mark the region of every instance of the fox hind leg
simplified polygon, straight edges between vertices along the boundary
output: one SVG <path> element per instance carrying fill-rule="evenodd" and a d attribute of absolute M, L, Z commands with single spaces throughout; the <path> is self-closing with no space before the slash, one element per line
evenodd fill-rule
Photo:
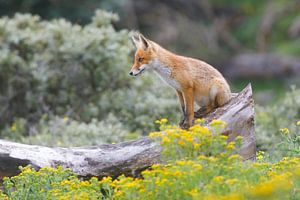
<path fill-rule="evenodd" d="M 194 117 L 197 118 L 203 118 L 206 114 L 206 107 L 203 106 L 200 108 L 195 112 L 194 113 Z"/>
<path fill-rule="evenodd" d="M 223 92 L 219 92 L 216 97 L 216 103 L 218 107 L 220 107 L 227 103 L 230 99 L 230 94 L 231 94 L 230 92 L 222 91 Z"/>

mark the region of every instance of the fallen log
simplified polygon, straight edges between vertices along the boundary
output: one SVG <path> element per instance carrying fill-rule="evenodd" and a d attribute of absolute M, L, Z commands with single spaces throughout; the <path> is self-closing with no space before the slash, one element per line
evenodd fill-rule
<path fill-rule="evenodd" d="M 52 148 L 43 146 L 29 145 L 0 140 L 0 178 L 7 176 L 12 176 L 19 173 L 19 166 L 31 165 L 37 169 L 44 167 L 54 167 L 61 166 L 72 169 L 79 176 L 87 178 L 93 176 L 101 177 L 108 176 L 116 177 L 121 174 L 136 176 L 143 170 L 156 163 L 161 163 L 160 154 L 161 148 L 159 144 L 149 138 L 145 137 L 140 139 L 132 141 L 124 142 L 117 144 L 108 144 L 90 147 L 59 148 L 59 147 Z M 219 119 L 224 121 L 228 124 L 224 133 L 228 135 L 230 141 L 238 135 L 244 136 L 243 142 L 240 153 L 244 159 L 255 159 L 256 147 L 254 131 L 254 111 L 251 85 L 249 84 L 243 91 L 233 97 L 230 102 L 204 117 L 207 125 L 214 119 Z"/>
<path fill-rule="evenodd" d="M 230 77 L 232 79 L 240 79 L 244 78 L 248 79 L 252 78 L 259 79 L 266 79 L 279 78 L 283 79 L 287 77 L 298 77 L 300 73 L 300 59 L 295 57 L 274 54 L 270 54 L 264 53 L 260 54 L 254 53 L 244 53 L 234 56 L 223 68 L 222 73 L 226 75 L 226 77 Z"/>

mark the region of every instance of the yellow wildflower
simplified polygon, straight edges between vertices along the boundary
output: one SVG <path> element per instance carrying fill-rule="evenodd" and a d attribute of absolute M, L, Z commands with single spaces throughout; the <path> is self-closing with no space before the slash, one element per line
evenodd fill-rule
<path fill-rule="evenodd" d="M 132 181 L 127 183 L 123 186 L 126 188 L 132 188 L 137 186 L 137 183 L 134 181 Z"/>
<path fill-rule="evenodd" d="M 62 186 L 69 185 L 70 184 L 70 180 L 64 180 L 59 184 Z"/>
<path fill-rule="evenodd" d="M 182 172 L 177 170 L 178 171 L 176 171 L 172 174 L 177 177 L 180 177 L 184 174 Z"/>
<path fill-rule="evenodd" d="M 224 126 L 222 127 L 226 126 L 226 122 L 220 121 L 222 120 L 215 120 L 217 119 L 213 120 L 210 124 L 212 126 Z"/>
<path fill-rule="evenodd" d="M 10 129 L 11 129 L 12 132 L 16 132 L 17 130 L 17 124 L 15 123 L 13 123 Z"/>
<path fill-rule="evenodd" d="M 242 195 L 241 197 L 241 194 L 233 193 L 232 194 L 226 195 L 220 198 L 222 200 L 240 200 L 244 199 Z"/>
<path fill-rule="evenodd" d="M 212 162 L 216 162 L 218 159 L 218 158 L 211 156 L 210 155 L 207 159 Z"/>
<path fill-rule="evenodd" d="M 198 171 L 202 170 L 203 168 L 204 167 L 200 164 L 197 164 L 197 163 L 193 165 L 194 166 L 192 167 Z"/>
<path fill-rule="evenodd" d="M 300 126 L 300 120 L 298 121 L 297 121 L 296 125 L 299 126 Z"/>
<path fill-rule="evenodd" d="M 193 199 L 199 198 L 200 196 L 199 197 L 200 194 L 198 189 L 196 188 L 194 188 L 192 189 L 184 192 L 187 194 L 193 197 Z"/>
<path fill-rule="evenodd" d="M 233 185 L 239 181 L 236 179 L 229 179 L 224 182 L 229 185 Z"/>
<path fill-rule="evenodd" d="M 183 166 L 187 163 L 183 160 L 179 160 L 175 162 L 177 163 L 175 164 L 182 166 Z"/>
<path fill-rule="evenodd" d="M 224 140 L 227 140 L 228 138 L 229 137 L 225 135 L 221 135 L 220 138 Z"/>
<path fill-rule="evenodd" d="M 179 140 L 177 143 L 179 144 L 177 145 L 184 146 L 185 144 L 186 143 L 182 140 Z"/>
<path fill-rule="evenodd" d="M 198 143 L 193 143 L 194 150 L 195 148 L 196 150 L 200 148 L 201 145 Z"/>
<path fill-rule="evenodd" d="M 189 136 L 185 138 L 185 140 L 191 143 L 193 142 L 193 138 Z"/>
<path fill-rule="evenodd" d="M 231 155 L 228 159 L 229 160 L 232 161 L 230 160 L 235 160 L 241 158 L 240 155 L 236 154 Z"/>
<path fill-rule="evenodd" d="M 204 135 L 211 135 L 212 134 L 210 130 L 206 127 L 201 126 L 199 129 L 199 132 Z"/>
<path fill-rule="evenodd" d="M 169 119 L 163 118 L 159 120 L 154 121 L 156 122 L 154 123 L 161 124 L 165 124 L 169 121 L 167 120 Z"/>
<path fill-rule="evenodd" d="M 90 182 L 88 181 L 82 181 L 81 180 L 80 185 L 84 187 L 86 186 L 90 186 Z"/>
<path fill-rule="evenodd" d="M 138 191 L 141 193 L 145 193 L 146 191 L 146 189 L 144 188 L 142 188 Z"/>
<path fill-rule="evenodd" d="M 287 135 L 290 133 L 289 129 L 287 128 L 281 128 L 280 131 L 282 134 Z"/>
<path fill-rule="evenodd" d="M 168 119 L 164 118 L 160 120 L 162 124 L 163 123 L 167 123 L 168 121 Z"/>
<path fill-rule="evenodd" d="M 199 124 L 203 124 L 205 120 L 203 119 L 197 119 L 196 118 L 195 123 Z"/>
<path fill-rule="evenodd" d="M 226 147 L 226 149 L 233 150 L 235 147 L 235 142 L 229 142 Z"/>
<path fill-rule="evenodd" d="M 213 182 L 214 181 L 218 183 L 223 181 L 224 179 L 224 177 L 222 176 L 216 176 L 213 178 Z"/>
<path fill-rule="evenodd" d="M 156 138 L 161 136 L 163 135 L 159 132 L 151 132 L 149 135 L 150 138 Z"/>
<path fill-rule="evenodd" d="M 293 184 L 289 179 L 292 175 L 292 174 L 288 172 L 278 175 L 274 175 L 272 179 L 268 181 L 261 182 L 253 188 L 252 193 L 254 196 L 263 197 L 268 197 L 273 195 L 277 192 L 280 191 L 289 190 L 293 185 Z"/>
<path fill-rule="evenodd" d="M 124 191 L 123 190 L 119 190 L 115 192 L 114 196 L 115 198 L 122 197 L 124 195 Z"/>
<path fill-rule="evenodd" d="M 165 184 L 167 181 L 168 183 L 168 180 L 164 178 L 165 179 L 160 179 L 160 177 L 157 177 L 155 183 L 156 185 L 161 186 Z"/>
<path fill-rule="evenodd" d="M 111 183 L 112 182 L 112 178 L 110 177 L 106 177 L 102 178 L 103 179 L 99 182 L 102 183 Z"/>
<path fill-rule="evenodd" d="M 167 136 L 163 136 L 165 137 L 162 137 L 162 139 L 161 143 L 164 144 L 170 143 L 171 141 Z"/>
<path fill-rule="evenodd" d="M 157 169 L 161 167 L 161 164 L 153 164 L 152 167 L 152 169 Z"/>
<path fill-rule="evenodd" d="M 257 153 L 257 157 L 256 155 L 258 161 L 263 161 L 264 157 L 264 152 L 262 151 L 258 151 Z"/>
<path fill-rule="evenodd" d="M 68 116 L 64 116 L 63 121 L 65 123 L 67 123 L 69 121 L 69 117 Z"/>
<path fill-rule="evenodd" d="M 199 160 L 203 160 L 207 159 L 207 157 L 203 155 L 199 155 L 198 158 Z"/>
<path fill-rule="evenodd" d="M 269 171 L 268 173 L 267 171 L 267 175 L 270 177 L 272 177 L 276 175 L 277 174 L 273 171 Z"/>

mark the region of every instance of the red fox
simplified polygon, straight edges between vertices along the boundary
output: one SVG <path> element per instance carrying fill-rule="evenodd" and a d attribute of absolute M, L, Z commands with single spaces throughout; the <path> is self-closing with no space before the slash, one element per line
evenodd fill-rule
<path fill-rule="evenodd" d="M 183 120 L 178 124 L 182 128 L 187 129 L 193 125 L 194 117 L 200 118 L 214 109 L 223 105 L 229 101 L 231 97 L 231 91 L 229 85 L 219 71 L 203 61 L 187 57 L 177 55 L 165 49 L 156 43 L 146 38 L 141 33 L 136 33 L 132 38 L 133 42 L 137 48 L 135 55 L 134 63 L 128 75 L 135 76 L 141 75 L 145 70 L 152 70 L 158 74 L 164 81 L 176 90 L 180 103 L 183 114 Z M 194 111 L 194 101 L 201 108 L 195 113 Z"/>

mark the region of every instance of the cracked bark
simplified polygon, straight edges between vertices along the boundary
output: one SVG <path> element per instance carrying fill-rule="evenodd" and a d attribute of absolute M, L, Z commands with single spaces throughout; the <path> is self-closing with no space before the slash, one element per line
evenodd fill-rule
<path fill-rule="evenodd" d="M 90 147 L 61 148 L 57 147 L 53 148 L 43 146 L 29 145 L 0 140 L 0 178 L 7 176 L 12 176 L 19 173 L 18 166 L 25 166 L 29 164 L 38 169 L 42 167 L 54 167 L 61 166 L 72 169 L 79 176 L 87 178 L 93 176 L 101 177 L 108 176 L 116 177 L 121 174 L 134 176 L 138 176 L 140 172 L 149 167 L 153 164 L 161 162 L 160 156 L 161 146 L 149 138 L 145 137 L 140 139 L 132 141 L 124 142 L 117 144 L 107 144 Z M 230 102 L 208 114 L 205 118 L 207 126 L 213 119 L 219 119 L 224 121 L 228 124 L 224 131 L 229 137 L 230 141 L 239 135 L 243 136 L 243 143 L 240 152 L 241 156 L 246 160 L 255 160 L 256 147 L 254 131 L 254 111 L 251 85 L 249 84 L 243 91 L 233 96 Z"/>

